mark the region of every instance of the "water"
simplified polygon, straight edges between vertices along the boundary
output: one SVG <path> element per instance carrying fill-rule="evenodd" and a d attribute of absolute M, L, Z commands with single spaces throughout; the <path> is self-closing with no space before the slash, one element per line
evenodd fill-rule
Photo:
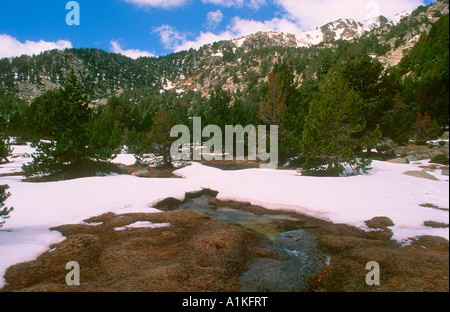
<path fill-rule="evenodd" d="M 308 286 L 308 280 L 326 266 L 316 247 L 315 240 L 316 236 L 312 231 L 299 228 L 291 231 L 284 231 L 278 226 L 278 222 L 283 220 L 300 221 L 288 215 L 272 215 L 268 214 L 258 215 L 250 212 L 228 207 L 218 207 L 208 204 L 211 198 L 206 195 L 188 200 L 175 209 L 186 209 L 201 213 L 227 224 L 255 231 L 266 236 L 266 248 L 280 255 L 277 259 L 258 258 L 245 273 L 240 277 L 243 292 L 290 292 L 306 290 Z"/>

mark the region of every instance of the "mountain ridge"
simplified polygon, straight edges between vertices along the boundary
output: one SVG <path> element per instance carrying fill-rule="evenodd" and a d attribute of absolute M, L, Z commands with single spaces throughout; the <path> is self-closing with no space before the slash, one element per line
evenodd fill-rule
<path fill-rule="evenodd" d="M 126 90 L 148 88 L 161 92 L 170 90 L 180 94 L 192 91 L 201 91 L 204 96 L 218 85 L 233 93 L 242 92 L 255 76 L 259 81 L 264 80 L 271 67 L 277 60 L 288 56 L 286 50 L 295 49 L 295 53 L 309 55 L 315 48 L 337 48 L 341 41 L 353 42 L 375 36 L 378 41 L 375 50 L 368 54 L 376 58 L 387 68 L 398 65 L 404 55 L 418 42 L 420 35 L 427 32 L 440 16 L 448 13 L 448 2 L 440 0 L 426 7 L 422 6 L 413 11 L 401 12 L 390 18 L 381 16 L 373 20 L 358 22 L 352 19 L 338 19 L 314 30 L 295 35 L 281 32 L 260 32 L 232 40 L 217 42 L 205 45 L 196 50 L 192 49 L 154 58 L 145 57 L 133 60 L 125 56 L 96 49 L 72 49 L 47 51 L 35 56 L 24 56 L 0 60 L 0 87 L 29 102 L 51 89 L 57 88 L 72 68 L 80 80 L 94 105 L 106 103 L 108 97 L 119 94 Z M 260 50 L 271 50 L 265 55 L 261 55 Z"/>

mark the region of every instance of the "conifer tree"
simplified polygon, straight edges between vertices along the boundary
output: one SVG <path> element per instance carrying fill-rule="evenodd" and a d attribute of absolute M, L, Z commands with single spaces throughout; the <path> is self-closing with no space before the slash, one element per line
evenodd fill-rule
<path fill-rule="evenodd" d="M 36 145 L 37 149 L 33 156 L 33 161 L 22 168 L 26 177 L 56 176 L 60 178 L 81 176 L 94 174 L 97 169 L 98 162 L 110 160 L 114 154 L 112 144 L 106 144 L 110 141 L 104 137 L 106 129 L 102 129 L 97 122 L 90 130 L 89 125 L 91 113 L 86 96 L 84 96 L 75 74 L 71 72 L 58 92 L 53 92 L 50 100 L 43 99 L 43 109 L 49 116 L 42 122 L 50 135 L 51 141 L 41 141 Z M 108 129 L 113 132 L 112 138 L 117 135 L 117 128 Z M 103 134 L 98 131 L 102 130 Z"/>
<path fill-rule="evenodd" d="M 6 190 L 10 187 L 7 185 L 0 185 L 0 228 L 2 227 L 5 222 L 4 220 L 8 218 L 9 218 L 9 213 L 13 211 L 15 209 L 11 207 L 12 208 L 5 207 L 4 202 L 10 195 L 10 193 Z"/>
<path fill-rule="evenodd" d="M 328 175 L 357 174 L 368 166 L 369 162 L 362 156 L 362 148 L 368 139 L 369 134 L 361 135 L 365 130 L 366 122 L 362 114 L 363 100 L 349 85 L 340 72 L 336 65 L 323 81 L 319 94 L 311 104 L 302 138 L 303 151 L 306 158 L 306 167 L 310 169 L 307 173 L 316 173 Z M 319 159 L 325 166 L 318 169 L 313 167 L 319 163 Z M 350 171 L 344 167 L 350 167 Z"/>
<path fill-rule="evenodd" d="M 11 154 L 12 150 L 11 145 L 9 141 L 10 141 L 9 135 L 7 135 L 7 129 L 6 124 L 2 118 L 0 116 L 0 164 L 3 160 L 4 161 L 9 164 L 9 161 L 7 157 Z"/>
<path fill-rule="evenodd" d="M 279 76 L 275 68 L 268 76 L 267 90 L 265 96 L 259 106 L 258 115 L 261 121 L 262 121 L 268 125 L 276 125 L 281 126 L 283 122 L 283 114 L 286 109 L 286 93 L 282 79 Z"/>

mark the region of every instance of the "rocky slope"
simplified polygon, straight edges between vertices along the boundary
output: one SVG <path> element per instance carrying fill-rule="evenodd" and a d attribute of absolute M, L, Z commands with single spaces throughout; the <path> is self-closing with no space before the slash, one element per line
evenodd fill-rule
<path fill-rule="evenodd" d="M 407 52 L 418 42 L 420 35 L 430 30 L 432 24 L 449 11 L 446 1 L 441 0 L 427 7 L 419 7 L 416 11 L 400 13 L 391 18 L 380 17 L 373 20 L 359 22 L 349 19 L 341 19 L 327 24 L 314 30 L 298 34 L 290 34 L 275 32 L 261 32 L 248 36 L 229 41 L 223 41 L 206 45 L 197 50 L 184 51 L 157 58 L 143 58 L 133 60 L 124 56 L 95 49 L 71 49 L 63 51 L 48 51 L 34 57 L 22 56 L 17 58 L 0 60 L 0 86 L 26 100 L 31 101 L 48 90 L 58 87 L 61 81 L 70 70 L 74 70 L 94 105 L 104 103 L 109 96 L 120 93 L 124 90 L 147 89 L 163 92 L 170 89 L 181 95 L 190 91 L 200 91 L 202 95 L 206 95 L 217 85 L 233 93 L 244 92 L 249 86 L 265 79 L 275 61 L 288 57 L 297 59 L 297 63 L 308 63 L 308 58 L 316 53 L 316 49 L 331 48 L 338 48 L 342 41 L 353 42 L 375 37 L 380 50 L 371 52 L 371 56 L 378 59 L 386 67 L 396 66 Z M 302 72 L 297 72 L 299 82 L 302 78 Z"/>

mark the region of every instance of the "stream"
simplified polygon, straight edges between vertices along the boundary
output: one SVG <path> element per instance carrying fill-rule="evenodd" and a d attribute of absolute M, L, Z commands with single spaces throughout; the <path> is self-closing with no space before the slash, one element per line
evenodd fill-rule
<path fill-rule="evenodd" d="M 277 227 L 277 221 L 286 220 L 294 221 L 299 220 L 284 214 L 274 215 L 270 214 L 258 215 L 250 212 L 228 207 L 218 207 L 209 204 L 211 197 L 206 194 L 189 200 L 179 205 L 175 210 L 191 210 L 208 216 L 213 219 L 235 226 L 255 231 L 265 235 L 265 248 L 279 254 L 278 259 L 258 258 L 240 278 L 243 292 L 295 292 L 307 289 L 309 279 L 325 267 L 325 262 L 320 255 L 315 243 L 316 235 L 310 230 L 300 229 L 284 232 Z"/>

